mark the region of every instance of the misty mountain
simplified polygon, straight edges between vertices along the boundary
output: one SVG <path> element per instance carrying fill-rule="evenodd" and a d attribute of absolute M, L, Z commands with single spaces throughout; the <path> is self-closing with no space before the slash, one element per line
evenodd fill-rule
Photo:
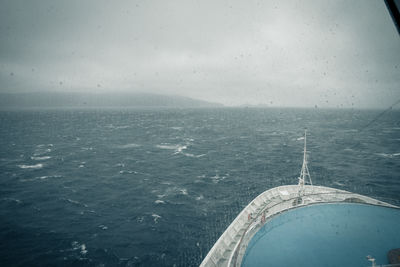
<path fill-rule="evenodd" d="M 218 107 L 222 106 L 221 104 L 208 102 L 181 96 L 163 95 L 140 93 L 60 93 L 39 92 L 35 93 L 0 93 L 0 107 L 18 108 L 41 107 L 125 107 Z"/>

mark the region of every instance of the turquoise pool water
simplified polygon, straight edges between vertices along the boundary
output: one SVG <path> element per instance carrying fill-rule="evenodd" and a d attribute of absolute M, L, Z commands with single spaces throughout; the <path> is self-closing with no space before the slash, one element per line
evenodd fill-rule
<path fill-rule="evenodd" d="M 277 216 L 263 226 L 252 239 L 249 244 L 242 262 L 242 266 L 286 266 L 308 267 L 313 266 L 370 266 L 370 262 L 366 258 L 367 254 L 373 256 L 378 264 L 388 264 L 387 252 L 391 249 L 400 247 L 400 209 L 391 208 L 360 204 L 341 203 L 339 204 L 320 204 L 294 209 Z"/>

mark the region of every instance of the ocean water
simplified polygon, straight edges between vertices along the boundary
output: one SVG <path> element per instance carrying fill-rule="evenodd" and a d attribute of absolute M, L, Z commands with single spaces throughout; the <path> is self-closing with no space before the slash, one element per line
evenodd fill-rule
<path fill-rule="evenodd" d="M 334 187 L 374 197 L 400 206 L 400 111 L 390 110 L 364 130 L 359 131 L 378 115 L 380 111 L 304 109 L 275 109 L 221 108 L 217 109 L 172 109 L 34 110 L 0 111 L 0 266 L 197 266 L 220 235 L 248 202 L 265 190 L 276 186 L 296 183 L 302 163 L 303 136 L 304 126 L 308 129 L 309 168 L 314 184 Z"/>

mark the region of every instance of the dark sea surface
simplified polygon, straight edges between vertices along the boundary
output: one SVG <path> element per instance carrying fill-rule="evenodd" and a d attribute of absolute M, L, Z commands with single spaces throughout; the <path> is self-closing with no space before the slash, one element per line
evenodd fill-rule
<path fill-rule="evenodd" d="M 197 266 L 220 235 L 243 208 L 260 193 L 275 186 L 296 184 L 302 163 L 303 135 L 304 127 L 308 127 L 309 168 L 314 184 L 333 187 L 367 195 L 400 206 L 400 110 L 391 110 L 360 132 L 380 111 L 304 109 L 276 109 L 221 108 L 217 109 L 163 109 L 44 110 L 0 111 L 0 266 Z"/>

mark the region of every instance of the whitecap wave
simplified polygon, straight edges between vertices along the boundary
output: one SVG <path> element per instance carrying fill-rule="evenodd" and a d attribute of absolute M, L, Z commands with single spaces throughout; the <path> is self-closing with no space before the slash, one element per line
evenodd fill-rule
<path fill-rule="evenodd" d="M 33 156 L 36 157 L 41 156 L 45 154 L 49 153 L 53 150 L 49 148 L 45 148 L 39 147 L 41 148 L 37 148 L 34 153 Z"/>
<path fill-rule="evenodd" d="M 134 143 L 130 143 L 128 144 L 120 145 L 116 146 L 117 148 L 122 149 L 136 148 L 141 146 L 141 145 Z"/>
<path fill-rule="evenodd" d="M 38 161 L 51 159 L 51 156 L 32 156 L 31 159 L 34 160 Z"/>
<path fill-rule="evenodd" d="M 36 146 L 39 148 L 41 148 L 46 146 L 53 147 L 53 144 L 40 144 Z"/>
<path fill-rule="evenodd" d="M 190 153 L 181 153 L 185 156 L 195 158 L 200 158 L 206 156 L 206 154 L 195 155 Z"/>
<path fill-rule="evenodd" d="M 400 153 L 391 153 L 393 154 L 387 153 L 376 153 L 376 155 L 387 158 L 392 158 L 400 156 Z"/>
<path fill-rule="evenodd" d="M 181 189 L 179 190 L 182 195 L 188 195 L 187 189 Z"/>
<path fill-rule="evenodd" d="M 109 228 L 107 226 L 103 225 L 99 225 L 98 227 L 103 230 L 107 230 Z"/>
<path fill-rule="evenodd" d="M 229 174 L 224 175 L 220 176 L 218 173 L 214 176 L 210 177 L 212 179 L 213 183 L 218 183 L 218 182 L 226 179 Z"/>
<path fill-rule="evenodd" d="M 140 216 L 136 218 L 136 222 L 141 223 L 143 223 L 145 218 L 142 216 Z"/>
<path fill-rule="evenodd" d="M 50 175 L 48 176 L 42 176 L 26 179 L 22 179 L 19 181 L 24 182 L 28 182 L 38 180 L 45 180 L 49 178 L 59 178 L 63 176 L 59 175 Z"/>
<path fill-rule="evenodd" d="M 184 153 L 182 152 L 188 148 L 187 145 L 175 144 L 177 145 L 169 144 L 160 144 L 155 146 L 160 149 L 170 150 L 174 150 L 174 154 L 182 154 L 189 157 L 195 157 L 197 156 L 189 153 Z"/>
<path fill-rule="evenodd" d="M 75 200 L 74 200 L 67 198 L 68 199 L 62 198 L 62 200 L 64 200 L 72 204 L 74 204 L 78 206 L 82 206 L 86 208 L 88 207 L 88 205 Z"/>
<path fill-rule="evenodd" d="M 187 146 L 185 145 L 181 146 L 178 146 L 175 152 L 175 154 L 180 153 L 184 150 L 187 149 Z"/>
<path fill-rule="evenodd" d="M 123 170 L 119 171 L 119 174 L 138 174 L 138 172 L 130 170 Z"/>
<path fill-rule="evenodd" d="M 131 127 L 130 125 L 126 125 L 116 126 L 112 124 L 105 126 L 105 128 L 114 129 L 124 129 L 131 128 Z"/>
<path fill-rule="evenodd" d="M 39 169 L 43 168 L 44 165 L 41 163 L 33 165 L 24 165 L 26 164 L 18 165 L 18 167 L 20 167 L 22 169 Z"/>
<path fill-rule="evenodd" d="M 1 200 L 8 202 L 14 202 L 18 204 L 20 204 L 23 202 L 21 200 L 13 198 L 4 198 Z"/>
<path fill-rule="evenodd" d="M 204 197 L 203 195 L 198 195 L 200 196 L 196 197 L 196 200 L 199 201 L 205 198 Z"/>
<path fill-rule="evenodd" d="M 157 148 L 171 150 L 176 150 L 180 148 L 180 145 L 172 145 L 166 144 L 162 144 L 160 145 L 156 145 Z M 182 151 L 182 148 L 181 149 Z"/>
<path fill-rule="evenodd" d="M 83 244 L 80 246 L 81 250 L 80 253 L 83 255 L 87 254 L 88 250 L 87 251 L 86 246 L 87 245 Z"/>
<path fill-rule="evenodd" d="M 335 181 L 335 182 L 332 183 L 339 186 L 344 186 L 345 184 Z"/>
<path fill-rule="evenodd" d="M 88 249 L 87 251 L 86 246 L 85 244 L 80 244 L 79 242 L 75 241 L 74 240 L 71 244 L 73 250 L 77 250 L 80 251 L 80 254 L 85 255 L 88 253 Z"/>
<path fill-rule="evenodd" d="M 153 203 L 158 204 L 165 204 L 165 201 L 161 200 L 157 200 Z"/>
<path fill-rule="evenodd" d="M 49 176 L 44 176 L 36 177 L 36 178 L 41 179 L 44 180 L 42 179 L 53 178 L 59 178 L 63 176 L 59 175 L 51 175 Z"/>
<path fill-rule="evenodd" d="M 182 127 L 171 127 L 171 129 L 177 130 L 181 130 L 184 128 Z"/>
<path fill-rule="evenodd" d="M 162 218 L 160 215 L 156 214 L 152 214 L 151 216 L 152 216 L 155 223 L 158 223 L 158 220 Z"/>

